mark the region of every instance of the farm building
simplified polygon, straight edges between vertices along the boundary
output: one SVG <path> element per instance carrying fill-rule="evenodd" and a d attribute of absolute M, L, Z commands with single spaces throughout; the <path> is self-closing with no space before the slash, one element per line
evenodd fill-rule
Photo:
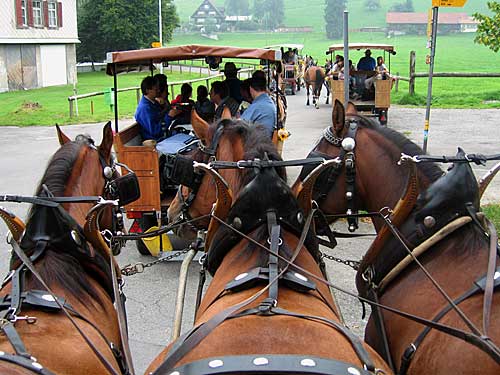
<path fill-rule="evenodd" d="M 194 29 L 204 32 L 206 29 L 213 28 L 215 29 L 210 31 L 222 31 L 222 27 L 225 21 L 225 12 L 223 7 L 217 7 L 209 0 L 204 0 L 191 16 L 190 21 Z"/>
<path fill-rule="evenodd" d="M 28 89 L 67 84 L 72 84 L 76 79 L 76 43 L 78 43 L 76 0 L 10 0 L 2 2 L 2 10 L 0 14 L 0 92 L 15 90 Z"/>
<path fill-rule="evenodd" d="M 390 12 L 386 14 L 386 21 L 388 33 L 423 34 L 426 33 L 428 21 L 428 13 Z M 477 21 L 475 21 L 465 13 L 439 13 L 438 18 L 438 32 L 442 33 L 459 32 L 475 32 L 477 29 Z"/>

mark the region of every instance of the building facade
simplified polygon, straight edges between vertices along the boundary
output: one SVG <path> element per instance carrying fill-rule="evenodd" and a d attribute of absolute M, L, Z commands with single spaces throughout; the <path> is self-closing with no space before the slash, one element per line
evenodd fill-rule
<path fill-rule="evenodd" d="M 2 6 L 0 14 L 0 92 L 44 87 L 57 85 L 72 84 L 76 81 L 76 45 L 78 41 L 76 0 L 1 0 Z"/>
<path fill-rule="evenodd" d="M 225 28 L 225 13 L 224 8 L 219 8 L 214 5 L 210 0 L 204 0 L 200 5 L 195 11 L 190 18 L 190 22 L 193 28 L 198 31 L 205 32 L 212 32 L 223 31 L 223 28 Z"/>
<path fill-rule="evenodd" d="M 419 34 L 424 35 L 427 31 L 429 18 L 428 14 L 424 13 L 388 12 L 386 16 L 387 29 L 388 33 L 411 34 Z M 450 33 L 473 32 L 477 31 L 478 22 L 476 21 L 465 13 L 439 13 L 438 18 L 438 33 Z"/>

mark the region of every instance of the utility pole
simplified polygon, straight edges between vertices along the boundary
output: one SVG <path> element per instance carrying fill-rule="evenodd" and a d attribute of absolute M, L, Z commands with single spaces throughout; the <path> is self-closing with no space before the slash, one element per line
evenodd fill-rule
<path fill-rule="evenodd" d="M 163 47 L 162 32 L 162 0 L 158 0 L 159 16 L 159 21 L 158 25 L 159 31 L 159 39 L 160 47 Z M 163 63 L 160 63 L 160 72 L 163 73 Z"/>

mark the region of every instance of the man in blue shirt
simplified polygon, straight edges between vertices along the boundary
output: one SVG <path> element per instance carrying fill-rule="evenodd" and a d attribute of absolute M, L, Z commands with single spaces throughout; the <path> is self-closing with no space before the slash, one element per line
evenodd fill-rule
<path fill-rule="evenodd" d="M 357 65 L 357 70 L 360 71 L 360 70 L 365 71 L 372 71 L 375 69 L 376 63 L 375 59 L 371 57 L 371 52 L 368 48 L 365 52 L 365 56 L 360 59 Z"/>
<path fill-rule="evenodd" d="M 164 135 L 162 129 L 162 123 L 161 125 L 162 117 L 161 108 L 159 104 L 155 99 L 159 93 L 158 84 L 153 77 L 149 76 L 144 78 L 141 84 L 141 90 L 143 95 L 136 110 L 135 117 L 136 120 L 140 126 L 140 130 L 143 140 L 154 140 L 158 141 L 162 139 Z"/>
<path fill-rule="evenodd" d="M 277 118 L 276 111 L 276 107 L 274 103 L 267 93 L 267 86 L 265 73 L 262 71 L 257 71 L 253 73 L 250 83 L 250 93 L 253 99 L 252 104 L 246 109 L 240 119 L 263 126 L 266 130 L 271 138 L 276 127 L 276 122 Z"/>

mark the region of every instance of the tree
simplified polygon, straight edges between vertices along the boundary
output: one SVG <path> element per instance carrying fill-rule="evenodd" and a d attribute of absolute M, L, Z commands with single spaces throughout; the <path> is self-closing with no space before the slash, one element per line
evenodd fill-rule
<path fill-rule="evenodd" d="M 326 31 L 326 35 L 328 39 L 332 39 L 339 38 L 343 35 L 343 13 L 345 8 L 345 4 L 344 0 L 325 0 L 325 11 Z"/>
<path fill-rule="evenodd" d="M 79 60 L 88 59 L 95 61 L 102 61 L 105 57 L 107 52 L 121 50 L 137 49 L 150 47 L 151 43 L 159 40 L 158 27 L 158 0 L 95 0 L 93 1 L 84 1 L 79 4 L 78 23 L 79 38 L 81 43 L 77 48 L 77 56 Z M 163 41 L 171 40 L 173 31 L 180 23 L 172 0 L 162 0 Z"/>
<path fill-rule="evenodd" d="M 380 0 L 365 0 L 364 5 L 365 9 L 370 11 L 371 10 L 377 10 L 381 8 Z"/>
<path fill-rule="evenodd" d="M 413 12 L 414 10 L 413 3 L 412 5 L 412 0 L 406 0 L 406 1 L 402 3 L 398 3 L 394 5 L 390 8 L 391 11 L 396 12 Z"/>
<path fill-rule="evenodd" d="M 226 0 L 225 3 L 225 13 L 230 16 L 246 16 L 250 14 L 249 9 L 249 0 Z"/>
<path fill-rule="evenodd" d="M 488 7 L 492 12 L 493 16 L 491 17 L 477 13 L 474 13 L 473 16 L 475 20 L 479 21 L 478 29 L 476 34 L 475 41 L 476 43 L 485 45 L 495 52 L 498 52 L 500 49 L 500 2 L 492 1 L 487 3 Z"/>
<path fill-rule="evenodd" d="M 254 3 L 253 13 L 254 19 L 262 25 L 266 29 L 272 30 L 278 27 L 283 24 L 284 20 L 284 0 L 255 0 Z"/>

